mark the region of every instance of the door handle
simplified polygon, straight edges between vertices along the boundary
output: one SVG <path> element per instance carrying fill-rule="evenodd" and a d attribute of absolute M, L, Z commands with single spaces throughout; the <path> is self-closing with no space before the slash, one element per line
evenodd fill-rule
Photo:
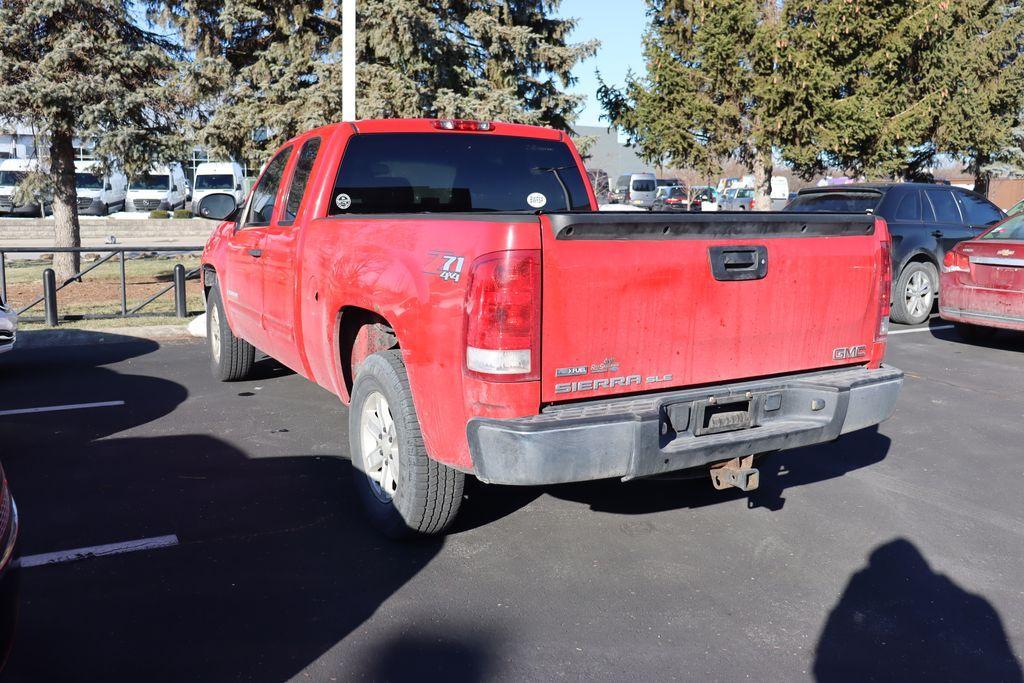
<path fill-rule="evenodd" d="M 938 238 L 942 238 L 944 234 L 941 230 L 935 230 L 930 234 L 934 237 L 938 239 Z"/>
<path fill-rule="evenodd" d="M 261 257 L 262 253 L 262 249 L 250 249 L 249 248 L 248 253 L 251 257 L 257 258 Z"/>

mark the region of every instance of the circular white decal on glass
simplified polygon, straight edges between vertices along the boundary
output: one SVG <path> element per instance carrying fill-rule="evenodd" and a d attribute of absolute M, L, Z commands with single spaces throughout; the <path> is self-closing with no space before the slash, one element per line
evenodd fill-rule
<path fill-rule="evenodd" d="M 543 193 L 535 192 L 528 195 L 527 202 L 531 207 L 539 209 L 545 206 L 547 202 L 547 198 Z"/>
<path fill-rule="evenodd" d="M 335 202 L 337 207 L 342 210 L 346 210 L 350 208 L 352 204 L 351 198 L 348 194 L 342 193 L 336 196 Z"/>

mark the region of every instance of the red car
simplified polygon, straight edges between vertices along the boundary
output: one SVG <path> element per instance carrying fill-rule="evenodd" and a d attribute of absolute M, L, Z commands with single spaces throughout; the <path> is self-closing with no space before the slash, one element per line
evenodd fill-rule
<path fill-rule="evenodd" d="M 212 371 L 222 381 L 249 377 L 256 347 L 349 403 L 349 437 L 357 489 L 373 521 L 388 534 L 437 533 L 455 518 L 466 473 L 493 484 L 535 485 L 616 477 L 625 480 L 702 467 L 716 487 L 756 488 L 755 454 L 828 441 L 886 419 L 894 408 L 903 373 L 882 365 L 888 330 L 891 245 L 885 221 L 866 214 L 716 214 L 601 213 L 573 142 L 559 131 L 513 124 L 446 120 L 357 121 L 316 129 L 289 141 L 271 158 L 241 211 L 228 194 L 210 194 L 199 203 L 200 215 L 226 220 L 213 232 L 202 257 Z"/>
<path fill-rule="evenodd" d="M 996 328 L 1024 331 L 1024 213 L 1011 217 L 974 239 L 962 242 L 946 254 L 941 276 L 940 316 L 955 323 L 966 338 L 979 338 L 992 334 Z"/>

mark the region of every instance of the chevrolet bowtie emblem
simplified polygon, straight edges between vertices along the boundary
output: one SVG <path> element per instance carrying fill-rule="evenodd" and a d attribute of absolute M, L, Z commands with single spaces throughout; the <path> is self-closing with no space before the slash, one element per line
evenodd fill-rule
<path fill-rule="evenodd" d="M 998 250 L 997 255 L 1007 257 L 1015 255 L 1015 251 L 1010 249 L 1003 249 L 999 251 Z"/>

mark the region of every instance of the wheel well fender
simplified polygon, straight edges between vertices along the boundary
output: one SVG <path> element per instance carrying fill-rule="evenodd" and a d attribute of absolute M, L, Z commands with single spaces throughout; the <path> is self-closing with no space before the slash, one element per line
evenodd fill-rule
<path fill-rule="evenodd" d="M 367 309 L 353 306 L 345 306 L 339 312 L 337 318 L 337 332 L 335 336 L 337 347 L 338 376 L 344 393 L 343 400 L 348 401 L 356 375 L 365 359 L 374 353 L 388 349 L 401 348 L 398 338 L 391 323 L 381 315 Z"/>

